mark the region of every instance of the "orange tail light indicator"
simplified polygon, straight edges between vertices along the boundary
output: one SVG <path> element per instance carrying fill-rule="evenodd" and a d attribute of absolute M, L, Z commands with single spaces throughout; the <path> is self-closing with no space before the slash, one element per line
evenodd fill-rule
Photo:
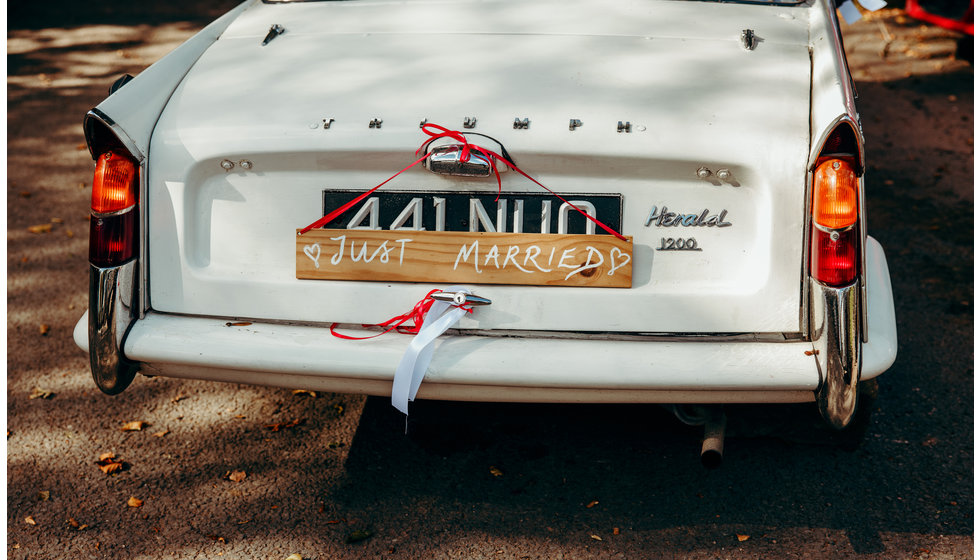
<path fill-rule="evenodd" d="M 840 229 L 848 227 L 856 223 L 858 216 L 858 180 L 857 175 L 850 163 L 845 160 L 836 158 L 826 160 L 818 165 L 814 174 L 814 183 L 812 207 L 812 215 L 816 224 L 832 229 Z"/>
<path fill-rule="evenodd" d="M 136 162 L 130 158 L 117 152 L 110 151 L 98 156 L 93 183 L 91 211 L 98 214 L 107 214 L 119 212 L 132 207 L 136 204 L 138 169 Z"/>

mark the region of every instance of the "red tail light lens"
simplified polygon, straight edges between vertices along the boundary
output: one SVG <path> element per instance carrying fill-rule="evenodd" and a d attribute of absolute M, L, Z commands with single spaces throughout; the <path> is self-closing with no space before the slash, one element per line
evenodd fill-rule
<path fill-rule="evenodd" d="M 137 188 L 138 168 L 136 162 L 126 155 L 114 151 L 110 151 L 98 156 L 93 185 L 91 208 L 94 213 L 104 214 L 122 211 L 135 205 L 137 201 Z"/>
<path fill-rule="evenodd" d="M 134 258 L 136 253 L 136 240 L 137 212 L 132 211 L 121 214 L 105 217 L 92 216 L 90 226 L 90 252 L 89 259 L 92 264 L 102 268 L 106 268 L 123 264 Z"/>
<path fill-rule="evenodd" d="M 858 273 L 858 261 L 857 238 L 858 228 L 852 228 L 846 231 L 829 233 L 814 227 L 812 231 L 811 242 L 811 275 L 820 282 L 832 286 L 842 286 L 850 284 L 856 280 Z"/>

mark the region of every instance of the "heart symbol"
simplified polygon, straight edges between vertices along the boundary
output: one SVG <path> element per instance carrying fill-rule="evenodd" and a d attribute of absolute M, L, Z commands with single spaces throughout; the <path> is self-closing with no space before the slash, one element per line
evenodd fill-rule
<path fill-rule="evenodd" d="M 610 252 L 610 259 L 613 264 L 608 273 L 609 276 L 613 275 L 616 270 L 625 266 L 630 263 L 631 259 L 630 255 L 624 252 L 617 247 L 613 247 Z M 625 257 L 625 259 L 620 263 L 616 261 L 620 257 Z"/>
<path fill-rule="evenodd" d="M 321 252 L 319 244 L 312 244 L 304 247 L 304 252 L 314 263 L 316 269 L 319 269 L 319 265 L 318 260 Z"/>

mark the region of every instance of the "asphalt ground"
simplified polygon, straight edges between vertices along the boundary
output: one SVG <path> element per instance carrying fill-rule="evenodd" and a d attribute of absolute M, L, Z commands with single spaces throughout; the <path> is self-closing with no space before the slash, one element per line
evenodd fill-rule
<path fill-rule="evenodd" d="M 309 560 L 343 557 L 400 558 L 861 558 L 968 558 L 973 556 L 974 81 L 972 66 L 953 57 L 956 35 L 909 19 L 892 9 L 844 29 L 867 140 L 869 231 L 887 250 L 895 298 L 900 347 L 898 361 L 883 377 L 866 443 L 855 452 L 842 450 L 815 428 L 812 407 L 734 407 L 722 468 L 707 471 L 698 464 L 699 434 L 656 406 L 556 406 L 421 402 L 413 407 L 409 436 L 386 400 L 140 376 L 124 394 L 109 398 L 93 387 L 86 357 L 72 342 L 71 331 L 87 305 L 87 232 L 92 163 L 83 143 L 80 118 L 106 95 L 107 86 L 121 73 L 136 73 L 190 36 L 223 7 L 215 3 L 188 13 L 186 3 L 171 3 L 149 14 L 114 2 L 87 9 L 67 2 L 10 4 L 7 65 L 7 558 L 283 559 L 296 553 Z M 106 475 L 97 463 L 106 452 L 126 466 Z M 130 422 L 145 422 L 140 431 L 121 431 Z"/>

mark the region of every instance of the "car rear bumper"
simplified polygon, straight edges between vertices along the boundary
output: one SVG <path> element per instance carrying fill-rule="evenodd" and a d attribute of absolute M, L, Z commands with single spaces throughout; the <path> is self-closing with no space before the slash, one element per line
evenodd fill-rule
<path fill-rule="evenodd" d="M 524 402 L 684 402 L 709 403 L 813 401 L 822 381 L 812 341 L 754 341 L 706 337 L 664 339 L 656 337 L 615 337 L 567 335 L 578 338 L 448 334 L 440 337 L 418 397 L 434 399 Z M 145 374 L 351 393 L 389 395 L 395 369 L 412 337 L 394 333 L 361 341 L 336 338 L 323 325 L 290 325 L 256 322 L 235 325 L 226 319 L 169 315 L 151 312 L 131 326 L 122 348 L 125 359 L 138 363 Z M 891 289 L 881 245 L 868 239 L 869 340 L 861 345 L 861 380 L 876 377 L 893 363 L 897 348 Z M 76 344 L 88 349 L 86 316 L 75 330 Z"/>

